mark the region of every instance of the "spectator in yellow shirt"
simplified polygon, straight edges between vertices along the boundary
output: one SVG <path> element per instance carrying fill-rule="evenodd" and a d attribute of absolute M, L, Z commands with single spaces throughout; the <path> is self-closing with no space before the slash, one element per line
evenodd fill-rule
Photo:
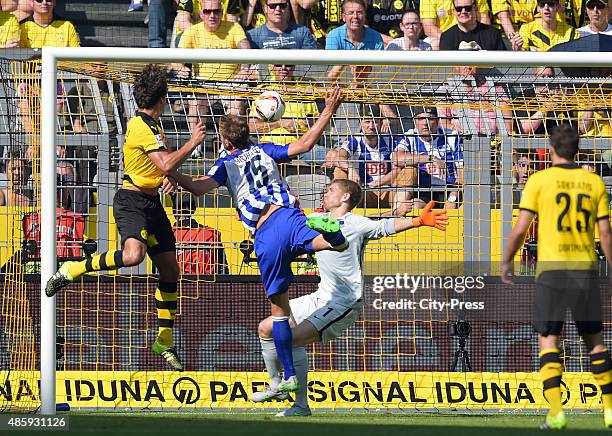
<path fill-rule="evenodd" d="M 69 47 L 80 47 L 79 38 L 75 28 L 71 22 L 55 18 L 54 14 L 55 0 L 30 0 L 33 11 L 33 16 L 21 22 L 21 48 L 40 48 L 44 46 Z"/>
<path fill-rule="evenodd" d="M 34 14 L 20 23 L 20 48 L 41 48 L 45 46 L 68 47 L 80 47 L 79 38 L 75 28 L 71 22 L 59 19 L 54 16 L 54 10 L 57 0 L 29 0 Z M 39 95 L 38 85 L 30 86 L 26 83 L 19 83 L 17 91 L 22 122 L 25 132 L 33 132 L 30 102 L 31 98 Z M 57 109 L 60 113 L 64 101 L 62 97 L 64 93 L 60 83 L 58 81 L 58 90 Z M 38 151 L 30 147 L 28 153 L 30 157 L 34 157 Z"/>
<path fill-rule="evenodd" d="M 425 34 L 430 38 L 430 43 L 433 50 L 438 50 L 439 39 L 442 33 L 457 23 L 456 17 L 454 13 L 455 7 L 454 0 L 421 0 L 420 5 L 420 14 Z M 485 24 L 491 24 L 489 15 L 490 9 L 487 0 L 472 0 L 478 12 L 478 21 Z"/>
<path fill-rule="evenodd" d="M 224 49 L 249 49 L 250 45 L 245 33 L 240 24 L 222 20 L 222 9 L 220 0 L 203 0 L 201 13 L 203 21 L 187 29 L 180 39 L 179 48 Z M 238 64 L 194 64 L 192 72 L 186 65 L 178 64 L 172 65 L 179 77 L 185 79 L 191 74 L 197 79 L 222 82 L 231 81 L 242 83 L 248 76 L 248 64 L 242 67 Z M 208 112 L 211 95 L 201 99 L 191 101 L 189 105 L 189 123 L 192 128 L 197 122 L 198 115 L 204 115 Z M 226 113 L 237 114 L 243 111 L 245 101 L 225 98 L 221 100 L 225 108 Z M 195 154 L 201 154 L 201 150 L 197 150 Z"/>
<path fill-rule="evenodd" d="M 20 46 L 20 28 L 19 23 L 15 17 L 11 13 L 0 11 L 0 47 L 7 48 L 16 48 Z"/>
<path fill-rule="evenodd" d="M 512 41 L 513 50 L 536 51 L 547 51 L 555 45 L 573 40 L 581 37 L 575 28 L 560 20 L 557 15 L 560 7 L 558 0 L 538 0 L 537 10 L 540 15 L 540 18 L 522 26 L 519 34 L 514 37 Z"/>
<path fill-rule="evenodd" d="M 490 0 L 492 20 L 495 25 L 499 25 L 504 31 L 510 41 L 513 39 L 523 24 L 529 23 L 539 18 L 537 11 L 537 0 Z M 581 22 L 583 5 L 587 0 L 561 0 L 558 15 L 559 19 L 576 28 Z"/>
<path fill-rule="evenodd" d="M 192 26 L 201 22 L 203 18 L 201 14 L 202 6 L 202 0 L 175 0 L 177 3 L 177 13 L 175 23 L 175 35 L 172 44 L 173 47 L 178 46 L 182 33 Z M 232 22 L 238 23 L 245 9 L 243 5 L 243 0 L 221 0 L 221 8 L 223 12 L 223 19 Z"/>

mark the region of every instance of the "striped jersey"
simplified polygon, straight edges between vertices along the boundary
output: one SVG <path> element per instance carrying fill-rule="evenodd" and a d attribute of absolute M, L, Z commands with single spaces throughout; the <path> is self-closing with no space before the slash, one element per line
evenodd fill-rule
<path fill-rule="evenodd" d="M 419 164 L 419 186 L 440 186 L 457 183 L 457 170 L 463 167 L 463 145 L 462 140 L 457 133 L 451 130 L 438 127 L 436 135 L 432 135 L 432 142 L 427 142 L 422 139 L 416 129 L 409 130 L 403 138 L 398 142 L 396 150 L 403 151 L 414 154 L 430 156 L 440 159 L 446 163 L 446 172 L 444 173 L 432 162 L 423 163 Z"/>
<path fill-rule="evenodd" d="M 357 165 L 361 182 L 367 184 L 373 181 L 378 180 L 390 172 L 392 168 L 391 161 L 391 156 L 394 151 L 394 145 L 391 136 L 383 136 L 379 137 L 378 146 L 374 147 L 367 144 L 365 136 L 350 136 L 338 147 L 347 151 L 352 164 Z"/>
<path fill-rule="evenodd" d="M 296 207 L 296 198 L 292 195 L 286 182 L 281 176 L 277 163 L 287 162 L 291 160 L 288 156 L 288 147 L 269 143 L 261 143 L 257 145 L 252 144 L 242 150 L 236 150 L 232 153 L 218 159 L 209 171 L 207 175 L 221 185 L 227 186 L 245 228 L 254 234 L 256 230 L 256 226 L 263 209 L 268 204 L 291 208 Z"/>

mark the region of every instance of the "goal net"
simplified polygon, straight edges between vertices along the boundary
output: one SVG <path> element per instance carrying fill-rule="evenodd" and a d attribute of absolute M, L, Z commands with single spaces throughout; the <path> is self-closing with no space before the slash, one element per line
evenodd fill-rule
<path fill-rule="evenodd" d="M 257 324 L 269 314 L 254 254 L 249 249 L 251 238 L 236 217 L 233 200 L 225 187 L 198 198 L 182 192 L 161 198 L 177 234 L 177 255 L 182 269 L 174 338 L 187 372 L 171 372 L 150 349 L 158 331 L 155 304 L 156 270 L 149 260 L 137 267 L 88 275 L 50 299 L 40 298 L 40 287 L 62 262 L 117 248 L 120 244 L 111 202 L 122 181 L 122 150 L 126 123 L 137 111 L 131 86 L 145 64 L 153 61 L 168 67 L 170 91 L 161 121 L 168 147 L 176 150 L 189 139 L 191 126 L 199 119 L 206 120 L 207 140 L 181 168 L 181 172 L 202 177 L 223 152 L 218 136 L 218 118 L 229 111 L 249 118 L 253 142 L 290 143 L 306 131 L 319 114 L 326 91 L 338 83 L 345 99 L 314 150 L 280 168 L 307 213 L 318 208 L 325 186 L 336 177 L 356 177 L 365 189 L 365 199 L 354 212 L 378 219 L 395 214 L 415 216 L 429 199 L 448 209 L 450 224 L 446 232 L 420 229 L 369 242 L 364 254 L 365 305 L 359 320 L 337 340 L 309 347 L 311 407 L 328 409 L 533 410 L 544 406 L 538 371 L 536 338 L 530 325 L 537 224 L 515 260 L 521 279 L 512 289 L 499 282 L 499 264 L 527 176 L 550 165 L 547 151 L 550 128 L 560 123 L 571 123 L 583 133 L 579 163 L 609 180 L 612 174 L 609 59 L 542 53 L 390 53 L 250 51 L 44 49 L 43 61 L 12 61 L 6 72 L 5 98 L 19 139 L 10 145 L 30 152 L 32 199 L 29 208 L 0 209 L 0 223 L 12 232 L 3 240 L 3 289 L 0 346 L 0 408 L 35 408 L 53 401 L 78 409 L 283 408 L 284 403 L 253 404 L 247 398 L 267 381 L 258 341 Z M 566 408 L 598 409 L 599 390 L 590 377 L 588 355 L 573 326 L 566 326 L 562 343 Z M 278 90 L 288 105 L 283 119 L 271 124 L 255 119 L 250 105 L 255 97 L 265 90 Z M 291 298 L 316 291 L 318 281 L 316 261 L 306 257 L 295 263 Z M 395 159 L 398 148 L 426 158 L 402 166 Z M 223 81 L 214 75 L 233 67 L 241 79 Z M 610 323 L 610 298 L 603 298 L 605 323 Z M 481 301 L 487 310 L 468 310 L 466 302 Z M 6 152 L 7 163 L 27 159 Z M 185 66 L 191 67 L 189 78 L 177 73 Z M 393 170 L 397 172 L 384 183 L 376 182 Z M 56 380 L 56 390 L 50 390 L 44 380 Z M 438 302 L 454 302 L 456 306 L 438 306 Z M 42 394 L 36 383 L 42 373 Z"/>

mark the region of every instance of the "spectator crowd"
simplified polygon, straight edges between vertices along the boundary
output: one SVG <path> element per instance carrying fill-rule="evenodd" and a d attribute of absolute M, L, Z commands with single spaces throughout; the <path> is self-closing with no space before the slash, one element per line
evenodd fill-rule
<path fill-rule="evenodd" d="M 490 50 L 547 51 L 556 45 L 597 34 L 612 35 L 608 0 L 205 0 L 147 0 L 149 47 L 252 49 L 399 50 Z M 402 128 L 405 116 L 389 105 L 361 105 L 356 109 L 357 127 L 331 147 L 309 157 L 332 177 L 358 180 L 366 189 L 365 206 L 389 208 L 391 214 L 402 215 L 432 199 L 448 208 L 460 207 L 463 178 L 463 133 L 472 133 L 490 138 L 494 150 L 498 136 L 506 133 L 531 135 L 546 133 L 553 123 L 570 120 L 555 112 L 549 97 L 557 91 L 548 86 L 534 86 L 530 98 L 542 98 L 542 107 L 519 114 L 504 110 L 500 119 L 493 105 L 511 99 L 505 89 L 490 86 L 483 72 L 472 66 L 457 69 L 462 97 L 480 106 L 480 110 L 466 109 L 474 125 L 471 132 L 463 132 L 458 108 L 412 107 L 409 117 L 414 128 Z M 75 47 L 80 45 L 76 26 L 55 14 L 56 0 L 0 0 L 0 44 L 6 48 Z M 199 118 L 211 114 L 213 105 L 220 106 L 224 113 L 249 114 L 248 101 L 230 96 L 233 85 L 258 78 L 251 65 L 196 63 L 171 65 L 176 79 L 211 82 L 228 91 L 222 95 L 189 98 L 183 106 L 190 130 Z M 287 144 L 306 131 L 319 111 L 313 102 L 288 101 L 285 117 L 269 124 L 250 116 L 249 127 L 258 140 Z M 100 128 L 88 113 L 95 111 L 90 87 L 82 84 L 68 91 L 58 84 L 58 113 L 66 109 L 82 115 L 70 117 L 70 128 L 75 133 L 95 133 Z M 3 169 L 7 176 L 7 189 L 0 190 L 0 204 L 25 204 L 31 200 L 23 176 L 27 172 L 25 160 L 34 157 L 38 151 L 32 149 L 24 156 L 10 156 Z M 609 109 L 593 107 L 574 115 L 576 127 L 583 135 L 595 137 L 612 136 Z M 16 91 L 23 132 L 34 132 L 31 101 L 39 92 L 35 85 L 20 83 Z M 75 162 L 58 169 L 58 177 L 69 178 L 72 184 L 91 184 L 95 169 L 89 164 Z M 270 82 L 259 86 L 279 90 L 294 79 L 295 66 L 278 64 L 270 67 Z M 67 206 L 84 213 L 91 202 L 85 194 L 73 189 L 70 198 L 62 200 Z M 103 111 L 113 113 L 112 92 L 105 81 L 99 81 L 96 95 L 103 99 Z M 358 86 L 370 73 L 369 67 L 352 67 L 353 86 Z M 58 156 L 68 159 L 84 157 L 83 150 L 58 149 Z M 544 67 L 535 70 L 534 78 L 555 78 L 555 69 Z M 326 76 L 333 80 L 341 74 L 343 66 L 330 66 Z M 147 2 L 131 0 L 128 11 L 142 11 Z M 203 157 L 204 150 L 199 148 L 192 157 Z"/>

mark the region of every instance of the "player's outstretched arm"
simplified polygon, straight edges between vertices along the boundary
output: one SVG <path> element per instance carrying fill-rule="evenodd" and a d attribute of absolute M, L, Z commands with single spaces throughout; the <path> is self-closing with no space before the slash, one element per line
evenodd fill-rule
<path fill-rule="evenodd" d="M 503 282 L 509 284 L 513 284 L 511 277 L 513 270 L 513 263 L 515 255 L 524 242 L 525 238 L 535 214 L 533 212 L 522 209 L 520 212 L 518 219 L 509 236 L 506 247 L 503 254 L 502 261 L 502 266 L 501 277 Z"/>
<path fill-rule="evenodd" d="M 310 151 L 319 140 L 327 125 L 338 108 L 342 98 L 342 90 L 337 86 L 328 91 L 325 100 L 325 106 L 318 119 L 308 131 L 296 141 L 289 144 L 288 149 L 288 157 L 292 158 L 306 152 Z"/>
<path fill-rule="evenodd" d="M 207 176 L 197 178 L 193 178 L 177 171 L 175 171 L 168 176 L 173 178 L 179 185 L 188 191 L 197 196 L 203 195 L 215 189 L 219 186 L 219 183 L 212 178 Z"/>
<path fill-rule="evenodd" d="M 162 173 L 167 176 L 174 172 L 191 154 L 196 147 L 203 142 L 206 136 L 206 129 L 204 121 L 199 121 L 195 126 L 193 130 L 192 135 L 188 142 L 174 152 L 161 151 L 157 151 L 149 154 L 149 157 Z"/>
<path fill-rule="evenodd" d="M 448 224 L 448 219 L 445 209 L 436 210 L 432 210 L 435 204 L 435 201 L 430 201 L 425 207 L 419 217 L 411 218 L 395 218 L 395 232 L 398 233 L 413 228 L 424 226 L 434 227 L 439 230 L 445 231 Z"/>

